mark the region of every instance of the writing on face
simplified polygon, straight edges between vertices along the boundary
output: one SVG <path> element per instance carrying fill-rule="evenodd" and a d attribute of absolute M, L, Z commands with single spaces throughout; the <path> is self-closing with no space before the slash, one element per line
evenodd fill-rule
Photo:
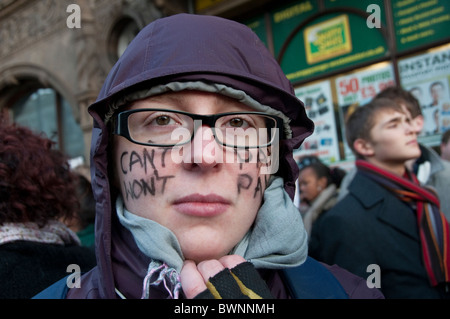
<path fill-rule="evenodd" d="M 164 194 L 168 186 L 169 181 L 176 178 L 176 175 L 164 173 L 167 161 L 171 161 L 171 148 L 137 147 L 131 150 L 122 152 L 120 156 L 120 171 L 123 177 L 122 186 L 124 197 L 126 201 L 139 199 L 146 196 L 156 196 L 159 194 Z M 267 155 L 265 151 L 255 150 L 234 149 L 234 165 L 239 165 L 239 173 L 236 178 L 236 190 L 238 194 L 245 190 L 253 191 L 254 198 L 258 195 L 262 196 L 270 175 L 266 174 L 261 174 L 261 171 L 268 166 L 265 159 Z"/>

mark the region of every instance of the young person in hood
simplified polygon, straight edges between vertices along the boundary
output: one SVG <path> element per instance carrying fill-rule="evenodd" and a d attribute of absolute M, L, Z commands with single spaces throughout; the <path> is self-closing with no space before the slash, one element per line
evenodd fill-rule
<path fill-rule="evenodd" d="M 157 20 L 144 28 L 130 45 L 109 74 L 98 99 L 88 110 L 94 119 L 91 159 L 93 188 L 97 203 L 96 230 L 96 250 L 98 266 L 81 277 L 81 288 L 67 290 L 60 296 L 68 298 L 288 298 L 301 296 L 290 289 L 289 281 L 297 284 L 308 269 L 324 271 L 310 282 L 313 287 L 308 290 L 305 283 L 303 293 L 306 298 L 335 297 L 383 297 L 378 291 L 367 288 L 365 280 L 336 267 L 323 265 L 307 257 L 307 236 L 299 213 L 292 201 L 298 169 L 292 153 L 313 130 L 313 123 L 307 118 L 302 102 L 295 97 L 292 87 L 275 60 L 253 32 L 239 23 L 217 17 L 183 14 Z M 286 269 L 295 270 L 300 279 L 292 280 Z M 38 298 L 49 296 L 49 289 Z"/>

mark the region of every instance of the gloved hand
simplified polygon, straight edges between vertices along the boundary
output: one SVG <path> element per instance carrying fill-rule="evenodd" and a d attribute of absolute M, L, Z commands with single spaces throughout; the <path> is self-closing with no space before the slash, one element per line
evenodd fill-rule
<path fill-rule="evenodd" d="M 241 257 L 236 255 L 230 255 L 217 260 L 211 260 L 202 262 L 197 265 L 191 261 L 186 261 L 180 275 L 181 282 L 186 298 L 207 299 L 260 299 L 273 298 L 266 284 L 252 264 Z"/>

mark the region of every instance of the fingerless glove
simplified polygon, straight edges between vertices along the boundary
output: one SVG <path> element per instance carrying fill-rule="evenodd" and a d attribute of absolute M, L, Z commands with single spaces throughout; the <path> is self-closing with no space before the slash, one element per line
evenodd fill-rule
<path fill-rule="evenodd" d="M 273 299 L 269 289 L 266 284 L 252 264 L 249 262 L 244 262 L 231 269 L 226 268 L 214 276 L 210 278 L 206 285 L 208 289 L 196 296 L 195 299 Z"/>

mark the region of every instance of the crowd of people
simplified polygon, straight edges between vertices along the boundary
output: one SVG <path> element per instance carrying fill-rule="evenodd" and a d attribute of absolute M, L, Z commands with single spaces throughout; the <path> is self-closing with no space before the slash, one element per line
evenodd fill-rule
<path fill-rule="evenodd" d="M 218 17 L 182 14 L 155 20 L 139 33 L 110 72 L 96 102 L 88 108 L 94 122 L 90 163 L 92 181 L 71 170 L 64 155 L 46 138 L 2 119 L 0 129 L 0 279 L 2 286 L 0 298 L 109 299 L 195 298 L 200 299 L 319 298 L 450 298 L 450 237 L 449 233 L 450 201 L 444 195 L 450 180 L 450 163 L 445 158 L 448 148 L 448 134 L 443 134 L 441 157 L 432 149 L 418 143 L 417 136 L 424 126 L 417 101 L 399 87 L 387 88 L 367 104 L 356 109 L 346 120 L 346 139 L 356 157 L 355 168 L 349 172 L 325 164 L 316 156 L 306 156 L 297 161 L 293 153 L 314 130 L 314 125 L 277 62 L 254 33 L 239 23 Z M 67 284 L 67 265 L 80 265 L 82 274 L 76 288 Z M 379 269 L 370 285 L 368 269 Z M 293 202 L 296 195 L 301 199 L 298 208 Z"/>
<path fill-rule="evenodd" d="M 300 168 L 299 182 L 300 202 L 299 209 L 304 215 L 305 228 L 314 221 L 309 233 L 309 255 L 319 260 L 332 264 L 337 264 L 359 276 L 368 277 L 368 267 L 375 264 L 380 270 L 380 289 L 386 298 L 449 298 L 448 292 L 450 240 L 449 234 L 450 201 L 446 195 L 450 186 L 450 163 L 432 149 L 417 142 L 417 137 L 423 129 L 423 117 L 418 101 L 411 93 L 399 87 L 394 86 L 385 89 L 376 95 L 371 102 L 358 108 L 346 120 L 346 139 L 356 158 L 355 167 L 339 177 L 330 190 L 331 170 L 317 158 L 312 161 L 308 156 L 297 161 Z M 305 159 L 309 165 L 311 174 L 302 174 L 305 169 Z M 441 148 L 445 146 L 446 132 L 442 138 Z M 306 183 L 311 185 L 313 192 L 305 188 Z M 314 211 L 314 220 L 309 216 L 310 211 Z M 322 177 L 322 185 L 316 184 Z"/>
<path fill-rule="evenodd" d="M 376 266 L 380 270 L 378 280 L 380 289 L 386 298 L 448 298 L 448 279 L 450 274 L 447 257 L 450 252 L 449 224 L 440 207 L 442 206 L 435 188 L 420 182 L 408 164 L 411 160 L 417 161 L 424 152 L 417 141 L 418 131 L 414 124 L 411 114 L 403 104 L 385 96 L 383 92 L 369 103 L 355 110 L 346 121 L 346 135 L 348 143 L 356 155 L 355 170 L 339 201 L 316 221 L 310 235 L 309 255 L 326 263 L 336 264 L 360 276 L 367 276 L 369 267 Z"/>

